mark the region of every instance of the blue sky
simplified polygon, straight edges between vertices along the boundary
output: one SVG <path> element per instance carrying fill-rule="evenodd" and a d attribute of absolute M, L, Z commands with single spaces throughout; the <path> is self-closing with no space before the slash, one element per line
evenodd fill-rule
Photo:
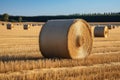
<path fill-rule="evenodd" d="M 0 14 L 7 13 L 11 15 L 15 15 L 30 16 L 47 15 L 65 15 L 79 13 L 95 13 L 112 12 L 119 12 L 120 10 L 120 0 L 0 0 Z"/>

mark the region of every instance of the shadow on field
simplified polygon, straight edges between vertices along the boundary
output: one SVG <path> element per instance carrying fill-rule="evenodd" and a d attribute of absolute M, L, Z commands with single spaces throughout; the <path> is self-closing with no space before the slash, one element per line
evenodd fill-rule
<path fill-rule="evenodd" d="M 62 58 L 54 58 L 56 57 L 52 58 L 45 58 L 41 56 L 19 56 L 9 55 L 11 56 L 5 55 L 1 55 L 0 57 L 0 61 L 4 61 L 2 62 L 6 61 L 4 62 L 15 61 L 25 61 L 30 60 L 28 61 L 33 60 L 54 60 L 52 61 L 57 60 L 65 60 Z M 64 59 L 67 60 L 72 60 L 70 59 Z M 85 60 L 85 59 L 84 58 L 84 60 Z"/>
<path fill-rule="evenodd" d="M 12 55 L 14 56 L 2 55 L 0 57 L 0 61 L 17 61 L 15 60 L 19 61 L 22 60 L 20 61 L 30 60 L 34 60 L 43 59 L 43 57 L 38 57 L 26 56 L 16 56 Z"/>

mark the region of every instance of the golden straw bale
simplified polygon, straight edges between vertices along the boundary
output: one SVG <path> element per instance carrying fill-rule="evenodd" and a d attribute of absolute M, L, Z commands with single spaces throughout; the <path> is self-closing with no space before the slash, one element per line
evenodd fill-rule
<path fill-rule="evenodd" d="M 107 38 L 109 33 L 108 27 L 106 26 L 96 26 L 94 29 L 94 37 L 103 37 Z"/>
<path fill-rule="evenodd" d="M 40 51 L 41 51 L 43 56 L 49 58 L 57 57 L 60 58 L 71 58 L 73 59 L 84 58 L 86 57 L 91 53 L 93 40 L 92 38 L 92 34 L 90 29 L 90 25 L 84 20 L 80 19 L 65 19 L 61 20 L 50 20 L 44 25 L 43 26 L 40 33 L 40 40 L 39 38 L 40 44 Z"/>

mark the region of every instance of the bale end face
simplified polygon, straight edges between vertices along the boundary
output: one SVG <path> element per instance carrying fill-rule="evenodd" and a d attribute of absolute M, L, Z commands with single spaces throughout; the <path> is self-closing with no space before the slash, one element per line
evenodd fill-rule
<path fill-rule="evenodd" d="M 94 32 L 95 26 L 90 26 L 91 31 L 92 35 L 93 39 L 94 37 Z"/>
<path fill-rule="evenodd" d="M 68 48 L 70 56 L 70 57 L 74 59 L 79 58 L 84 58 L 88 56 L 91 52 L 92 48 L 92 34 L 90 29 L 90 25 L 85 21 L 81 19 L 76 19 L 78 20 L 75 20 L 73 24 L 70 26 L 68 36 Z"/>

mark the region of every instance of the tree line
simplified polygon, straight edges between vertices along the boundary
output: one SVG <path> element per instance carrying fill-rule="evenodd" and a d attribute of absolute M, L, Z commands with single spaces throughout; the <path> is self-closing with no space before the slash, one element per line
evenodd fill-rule
<path fill-rule="evenodd" d="M 70 19 L 81 18 L 87 20 L 89 22 L 120 22 L 120 12 L 116 13 L 93 13 L 89 14 L 91 13 L 87 14 L 78 14 L 64 15 L 49 16 L 29 16 L 31 17 L 25 16 L 12 16 L 7 13 L 5 13 L 1 15 L 0 16 L 0 21 L 4 21 L 15 22 L 46 22 L 47 20 L 56 19 Z"/>

